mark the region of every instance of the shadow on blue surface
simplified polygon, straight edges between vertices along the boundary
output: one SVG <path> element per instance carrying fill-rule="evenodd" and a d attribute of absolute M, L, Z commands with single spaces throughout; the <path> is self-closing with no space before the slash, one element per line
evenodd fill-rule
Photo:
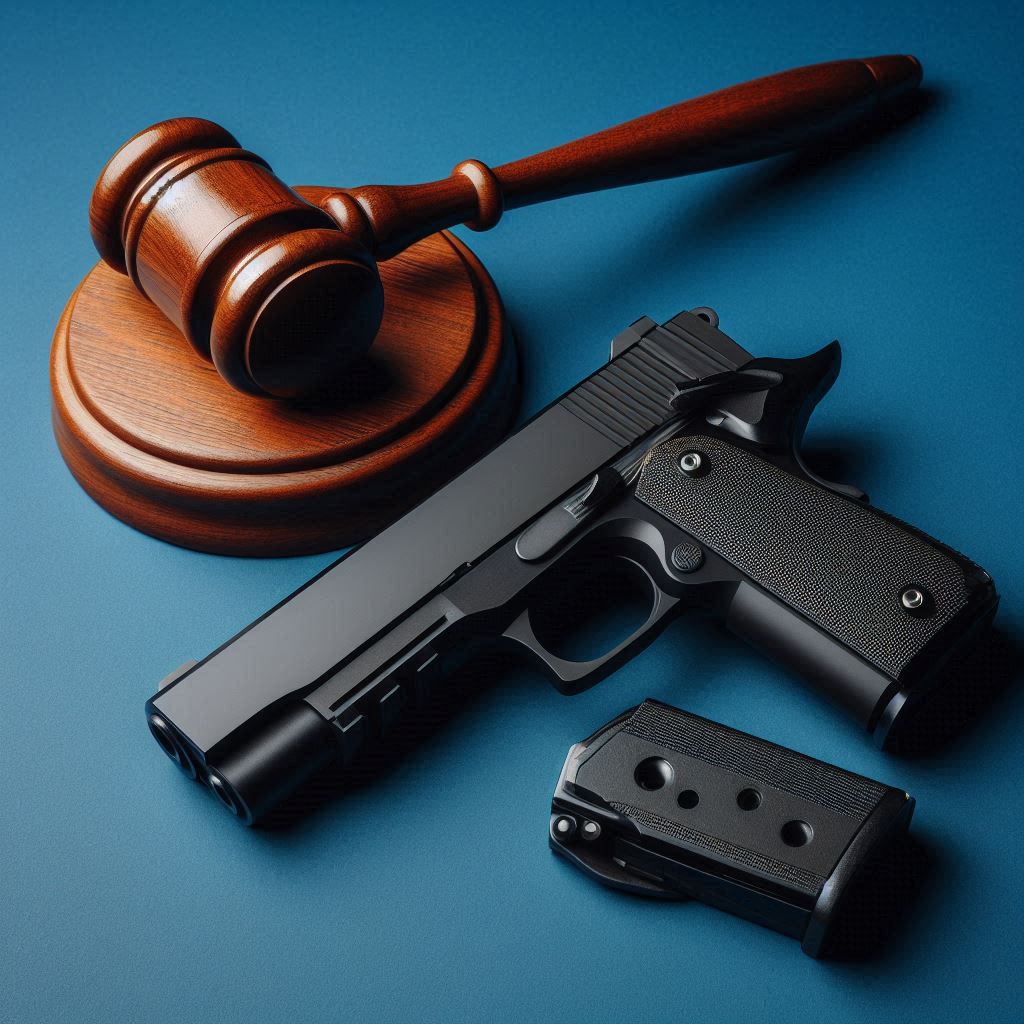
<path fill-rule="evenodd" d="M 0 285 L 5 319 L 5 488 L 4 703 L 0 711 L 1 1017 L 15 1021 L 440 1021 L 652 1021 L 921 1024 L 1019 1021 L 1024 973 L 1018 771 L 1024 707 L 1016 677 L 967 730 L 933 753 L 897 758 L 881 753 L 794 680 L 717 630 L 681 621 L 616 676 L 576 698 L 561 698 L 538 676 L 509 670 L 465 680 L 466 702 L 354 784 L 278 831 L 246 831 L 168 764 L 146 730 L 141 709 L 154 681 L 187 656 L 204 654 L 326 565 L 330 557 L 265 560 L 222 559 L 173 548 L 136 533 L 96 508 L 62 466 L 49 426 L 46 348 L 61 306 L 95 260 L 85 223 L 90 190 L 100 167 L 121 140 L 161 118 L 194 112 L 231 126 L 289 182 L 410 181 L 441 175 L 464 155 L 499 163 L 720 86 L 818 60 L 903 50 L 916 53 L 942 91 L 920 115 L 847 151 L 831 150 L 513 212 L 489 235 L 458 230 L 494 276 L 523 340 L 526 413 L 540 408 L 597 366 L 612 335 L 641 313 L 663 318 L 702 302 L 719 307 L 727 330 L 758 355 L 801 355 L 838 333 L 847 367 L 810 428 L 841 456 L 833 475 L 867 487 L 879 505 L 962 549 L 991 571 L 1004 597 L 987 657 L 1013 662 L 1024 600 L 1020 521 L 1021 195 L 1019 9 L 1005 3 L 904 0 L 875 5 L 673 3 L 446 7 L 407 3 L 224 7 L 185 0 L 172 10 L 125 3 L 105 13 L 69 2 L 13 8 L 5 62 L 8 208 Z M 809 961 L 790 939 L 699 904 L 654 905 L 597 889 L 546 849 L 547 805 L 567 744 L 649 695 L 909 790 L 919 800 L 913 828 L 932 864 L 906 928 L 871 965 Z"/>
<path fill-rule="evenodd" d="M 638 224 L 632 233 L 607 250 L 603 261 L 591 259 L 584 264 L 569 264 L 559 268 L 559 287 L 569 297 L 575 289 L 581 302 L 601 288 L 610 288 L 625 292 L 638 287 L 641 281 L 631 281 L 631 273 L 645 279 L 650 273 L 650 253 L 658 253 L 656 274 L 668 276 L 683 273 L 689 261 L 704 264 L 723 256 L 728 262 L 737 239 L 756 237 L 774 224 L 800 213 L 811 190 L 843 186 L 862 178 L 873 166 L 884 166 L 893 146 L 909 148 L 909 136 L 932 116 L 940 113 L 946 101 L 941 90 L 925 86 L 888 112 L 886 117 L 849 128 L 844 133 L 789 154 L 715 177 L 701 192 L 700 201 L 651 224 Z"/>
<path fill-rule="evenodd" d="M 331 767 L 309 783 L 256 829 L 264 835 L 301 830 L 308 819 L 330 804 L 377 785 L 421 747 L 434 741 L 461 716 L 468 714 L 489 690 L 505 688 L 515 681 L 539 688 L 548 684 L 537 672 L 528 670 L 526 660 L 502 646 L 478 653 L 443 677 L 430 703 L 401 719 L 394 732 L 382 740 L 369 742 L 367 748 L 348 769 Z M 942 755 L 957 743 L 984 742 L 985 721 L 998 712 L 1009 688 L 1021 680 L 1021 658 L 1018 643 L 1003 631 L 993 628 L 965 658 L 947 667 L 927 699 L 906 719 L 897 752 L 901 757 L 926 758 Z M 582 606 L 584 615 L 591 612 L 601 618 L 601 634 L 613 646 L 619 634 L 607 632 L 609 624 L 593 597 L 602 593 L 601 580 L 591 583 L 591 604 Z M 676 657 L 682 662 L 688 654 L 689 638 L 671 626 L 655 643 L 679 647 Z M 565 636 L 572 643 L 571 632 L 591 633 L 592 622 L 574 614 Z M 715 634 L 714 644 L 741 644 L 716 623 L 705 626 Z"/>
<path fill-rule="evenodd" d="M 734 228 L 742 232 L 756 231 L 758 220 L 768 214 L 774 219 L 781 214 L 791 215 L 806 202 L 808 191 L 833 183 L 860 181 L 872 166 L 893 158 L 890 148 L 912 149 L 912 137 L 932 118 L 940 115 L 949 101 L 939 88 L 923 86 L 918 92 L 907 97 L 900 106 L 891 109 L 886 117 L 863 124 L 822 142 L 763 164 L 755 165 L 750 173 L 737 181 L 727 182 L 713 194 L 706 196 L 691 218 L 689 228 L 699 235 L 723 233 Z M 794 209 L 779 208 L 787 203 Z"/>

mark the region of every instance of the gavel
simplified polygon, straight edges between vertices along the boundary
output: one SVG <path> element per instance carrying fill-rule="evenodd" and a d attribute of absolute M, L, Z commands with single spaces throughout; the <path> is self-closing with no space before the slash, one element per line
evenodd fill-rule
<path fill-rule="evenodd" d="M 496 226 L 505 210 L 584 193 L 722 168 L 773 156 L 842 130 L 910 92 L 921 82 L 921 64 L 912 56 L 897 55 L 819 64 L 773 75 L 687 101 L 552 149 L 494 168 L 472 158 L 457 164 L 447 179 L 410 186 L 367 186 L 333 190 L 317 205 L 307 202 L 275 176 L 265 160 L 242 147 L 228 131 L 210 121 L 188 117 L 163 121 L 137 134 L 117 151 L 100 174 L 90 205 L 91 235 L 102 259 L 132 280 L 232 387 L 252 395 L 291 398 L 309 394 L 337 382 L 352 363 L 368 351 L 381 324 L 385 299 L 377 265 L 428 235 L 461 223 L 480 232 Z"/>

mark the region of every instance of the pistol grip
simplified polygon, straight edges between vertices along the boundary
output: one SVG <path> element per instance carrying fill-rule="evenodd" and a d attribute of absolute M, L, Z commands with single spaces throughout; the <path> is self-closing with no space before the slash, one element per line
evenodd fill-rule
<path fill-rule="evenodd" d="M 964 646 L 979 624 L 990 618 L 997 600 L 991 578 L 973 563 L 917 530 L 866 504 L 836 493 L 769 453 L 710 432 L 676 438 L 653 449 L 637 484 L 635 497 L 731 564 L 741 577 L 728 613 L 728 626 L 798 671 L 863 722 L 883 742 L 906 701 L 923 693 L 950 655 Z M 699 473 L 685 468 L 696 460 Z"/>

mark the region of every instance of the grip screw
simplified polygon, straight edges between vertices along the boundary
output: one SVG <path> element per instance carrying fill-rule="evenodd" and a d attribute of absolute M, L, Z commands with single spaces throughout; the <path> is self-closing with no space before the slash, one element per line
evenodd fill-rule
<path fill-rule="evenodd" d="M 696 477 L 702 475 L 706 470 L 706 464 L 704 458 L 699 452 L 693 451 L 686 451 L 679 458 L 679 466 L 683 473 L 691 477 Z"/>
<path fill-rule="evenodd" d="M 599 823 L 595 821 L 587 821 L 582 825 L 581 833 L 584 839 L 590 841 L 596 840 L 601 835 L 601 827 Z"/>
<path fill-rule="evenodd" d="M 908 614 L 918 616 L 929 614 L 932 608 L 932 603 L 927 592 L 919 587 L 908 587 L 900 594 L 900 603 L 902 607 Z"/>

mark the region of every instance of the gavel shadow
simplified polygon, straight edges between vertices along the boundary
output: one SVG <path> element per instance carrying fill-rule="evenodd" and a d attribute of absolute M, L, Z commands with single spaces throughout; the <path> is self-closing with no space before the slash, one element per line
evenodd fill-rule
<path fill-rule="evenodd" d="M 940 108 L 946 101 L 940 91 L 933 88 L 922 88 L 881 117 L 861 124 L 781 158 L 759 165 L 754 173 L 743 175 L 723 189 L 709 202 L 701 204 L 690 218 L 686 228 L 698 238 L 719 235 L 733 225 L 745 230 L 763 209 L 778 214 L 778 202 L 807 194 L 809 185 L 825 185 L 828 180 L 854 176 L 860 166 L 883 157 L 882 149 L 900 139 L 904 144 L 920 121 Z"/>
<path fill-rule="evenodd" d="M 575 262 L 564 268 L 558 280 L 561 291 L 571 293 L 576 286 L 588 298 L 608 286 L 608 294 L 618 294 L 631 288 L 630 273 L 638 274 L 638 287 L 660 273 L 677 273 L 679 268 L 672 259 L 689 260 L 698 252 L 701 265 L 706 267 L 717 252 L 731 258 L 737 237 L 754 233 L 767 218 L 776 218 L 789 207 L 798 214 L 800 202 L 812 191 L 854 176 L 859 167 L 880 159 L 886 146 L 912 135 L 915 128 L 946 101 L 936 88 L 923 88 L 910 95 L 886 114 L 789 154 L 754 165 L 749 169 L 729 175 L 721 184 L 703 191 L 698 204 L 689 204 L 680 215 L 666 217 L 640 231 L 616 237 L 616 244 L 608 249 L 615 257 L 602 265 L 589 261 Z M 766 250 L 766 259 L 779 259 L 778 252 Z M 655 262 L 646 257 L 653 252 L 660 254 Z"/>

